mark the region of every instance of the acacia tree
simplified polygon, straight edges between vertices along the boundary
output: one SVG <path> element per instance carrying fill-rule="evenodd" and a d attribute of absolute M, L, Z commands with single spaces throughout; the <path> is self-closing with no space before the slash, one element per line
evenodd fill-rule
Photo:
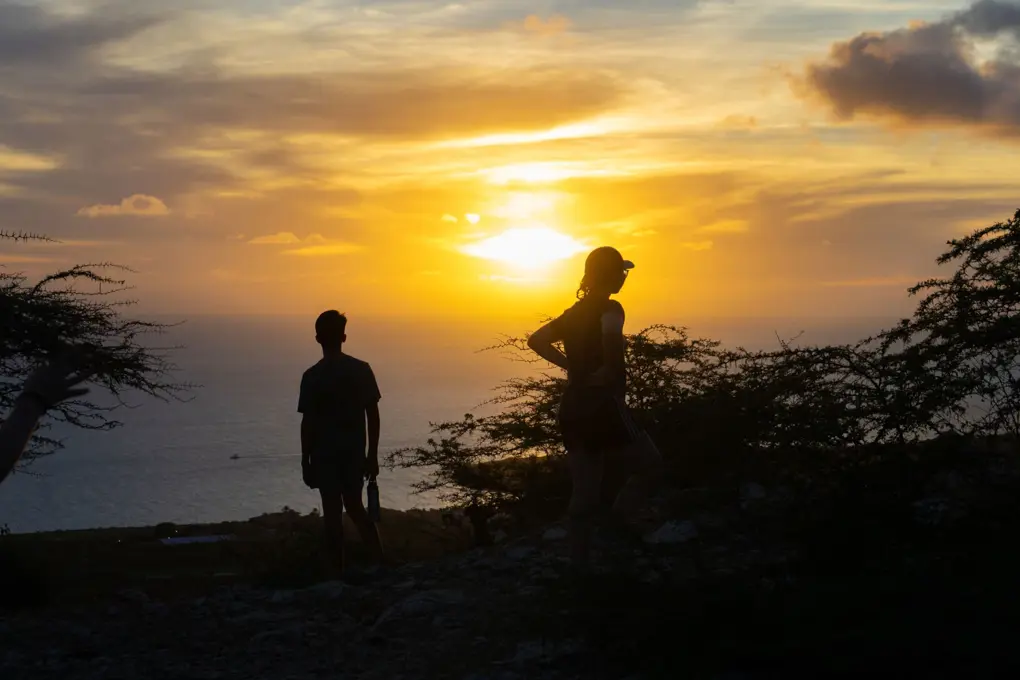
<path fill-rule="evenodd" d="M 1020 433 L 1020 211 L 1011 219 L 950 242 L 950 249 L 938 259 L 939 264 L 959 263 L 952 277 L 923 281 L 910 290 L 911 295 L 925 294 L 913 316 L 887 331 L 853 344 L 798 347 L 780 340 L 777 351 L 723 349 L 717 341 L 689 338 L 686 329 L 657 325 L 627 338 L 628 400 L 638 419 L 657 439 L 671 469 L 688 483 L 770 471 L 792 476 L 819 474 L 819 463 L 837 469 L 866 462 L 872 457 L 942 433 Z M 564 499 L 568 486 L 556 424 L 557 405 L 564 386 L 562 373 L 545 373 L 506 382 L 491 404 L 500 408 L 497 414 L 437 424 L 425 445 L 398 451 L 389 458 L 392 465 L 424 471 L 418 490 L 436 492 L 453 505 L 526 508 Z M 510 338 L 499 346 L 519 360 L 531 361 L 525 338 Z"/>
<path fill-rule="evenodd" d="M 932 423 L 938 430 L 968 434 L 1020 434 L 1020 254 L 1020 213 L 1019 209 L 1011 219 L 975 231 L 965 237 L 948 241 L 949 249 L 937 259 L 940 265 L 957 264 L 952 276 L 923 281 L 910 289 L 910 294 L 922 296 L 914 315 L 886 333 L 882 339 L 886 347 L 896 347 L 909 375 L 926 381 L 926 389 L 914 391 L 923 398 L 923 407 L 932 417 Z"/>
<path fill-rule="evenodd" d="M 129 287 L 119 275 L 128 272 L 126 268 L 108 263 L 78 265 L 52 273 L 37 281 L 30 281 L 23 273 L 0 269 L 0 419 L 11 408 L 23 381 L 35 366 L 71 348 L 88 357 L 88 367 L 96 372 L 89 381 L 109 395 L 109 403 L 100 403 L 94 395 L 67 401 L 51 408 L 21 461 L 53 453 L 62 447 L 61 441 L 44 433 L 54 421 L 89 430 L 109 430 L 122 424 L 115 418 L 118 409 L 128 406 L 125 397 L 129 392 L 138 392 L 164 400 L 181 399 L 190 386 L 171 380 L 175 366 L 168 360 L 171 348 L 142 344 L 145 337 L 163 333 L 168 325 L 123 317 L 121 311 L 135 302 L 120 296 Z M 49 241 L 45 236 L 0 231 L 0 240 L 19 242 L 29 240 Z"/>
<path fill-rule="evenodd" d="M 883 363 L 883 351 L 863 346 L 795 347 L 781 341 L 779 350 L 753 352 L 742 349 L 723 349 L 718 341 L 690 337 L 685 328 L 654 326 L 627 337 L 628 401 L 638 422 L 652 434 L 663 451 L 671 476 L 695 483 L 730 478 L 793 460 L 797 454 L 813 454 L 870 443 L 917 437 L 923 428 L 903 417 L 892 423 L 886 413 L 888 383 L 896 377 Z M 506 381 L 489 405 L 498 406 L 497 412 L 480 418 L 470 414 L 459 420 L 434 425 L 433 435 L 424 445 L 395 452 L 388 461 L 394 466 L 420 469 L 426 473 L 416 487 L 421 492 L 438 492 L 445 501 L 461 507 L 484 506 L 528 511 L 562 503 L 569 489 L 555 415 L 565 382 L 562 373 L 547 372 Z M 524 338 L 509 338 L 498 346 L 519 361 L 534 361 Z"/>

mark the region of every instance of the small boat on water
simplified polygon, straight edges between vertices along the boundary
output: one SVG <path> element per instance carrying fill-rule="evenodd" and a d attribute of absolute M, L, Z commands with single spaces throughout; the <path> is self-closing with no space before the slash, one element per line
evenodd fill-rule
<path fill-rule="evenodd" d="M 236 460 L 240 458 L 240 456 L 239 455 L 235 453 L 236 454 L 231 455 L 230 458 L 232 460 Z"/>

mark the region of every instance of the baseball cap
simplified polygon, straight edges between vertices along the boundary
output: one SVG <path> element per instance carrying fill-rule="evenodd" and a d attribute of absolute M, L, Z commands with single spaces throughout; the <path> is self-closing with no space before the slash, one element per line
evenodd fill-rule
<path fill-rule="evenodd" d="M 634 268 L 635 264 L 629 260 L 625 260 L 622 255 L 617 249 L 608 246 L 605 246 L 594 249 L 588 256 L 585 263 L 585 270 L 586 274 L 597 274 L 630 270 Z"/>

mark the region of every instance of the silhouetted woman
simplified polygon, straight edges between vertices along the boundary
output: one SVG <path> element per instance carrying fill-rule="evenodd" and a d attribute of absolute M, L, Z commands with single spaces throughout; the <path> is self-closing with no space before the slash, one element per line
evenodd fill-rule
<path fill-rule="evenodd" d="M 658 452 L 632 419 L 624 401 L 626 386 L 623 330 L 625 315 L 622 305 L 610 297 L 620 292 L 633 265 L 612 247 L 600 247 L 589 254 L 578 293 L 578 302 L 530 336 L 528 346 L 542 357 L 567 371 L 567 386 L 560 404 L 559 422 L 572 477 L 572 494 L 568 510 L 571 551 L 575 564 L 586 565 L 589 558 L 592 521 L 600 500 L 603 471 L 606 454 L 628 448 L 637 460 L 639 476 L 620 495 L 630 501 L 631 491 L 640 491 L 656 472 Z M 620 497 L 614 509 L 623 510 Z M 562 341 L 563 352 L 554 345 Z"/>

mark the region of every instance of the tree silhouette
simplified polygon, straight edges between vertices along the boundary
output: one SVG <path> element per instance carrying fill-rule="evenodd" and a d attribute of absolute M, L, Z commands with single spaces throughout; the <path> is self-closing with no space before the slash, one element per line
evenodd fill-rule
<path fill-rule="evenodd" d="M 654 326 L 628 337 L 628 403 L 660 444 L 671 476 L 689 485 L 778 471 L 795 477 L 804 461 L 843 466 L 944 434 L 1020 434 L 1020 211 L 1011 219 L 950 242 L 938 265 L 957 264 L 951 277 L 920 282 L 908 292 L 923 296 L 913 316 L 888 330 L 850 345 L 802 346 L 780 339 L 774 351 L 729 350 L 712 340 L 691 338 L 685 328 Z M 557 371 L 505 382 L 492 403 L 502 408 L 497 414 L 436 424 L 427 444 L 395 452 L 388 461 L 392 466 L 421 469 L 425 475 L 417 490 L 437 492 L 454 505 L 525 509 L 563 502 L 569 489 L 556 422 L 557 407 L 565 377 Z M 509 338 L 493 349 L 508 350 L 517 360 L 534 361 L 524 338 Z"/>
<path fill-rule="evenodd" d="M 124 397 L 130 392 L 139 392 L 164 400 L 183 398 L 189 386 L 170 379 L 175 367 L 169 360 L 170 347 L 149 346 L 142 342 L 146 337 L 163 333 L 169 325 L 123 317 L 122 309 L 135 303 L 119 295 L 129 289 L 121 275 L 130 272 L 127 268 L 103 262 L 78 265 L 55 272 L 33 283 L 22 273 L 0 269 L 0 418 L 9 411 L 24 379 L 36 365 L 72 347 L 85 350 L 96 373 L 90 381 L 111 396 L 111 403 L 102 404 L 93 397 L 84 397 L 61 403 L 48 413 L 22 461 L 61 449 L 61 441 L 44 433 L 54 421 L 89 430 L 109 430 L 122 424 L 115 418 L 117 409 L 129 406 Z M 52 240 L 42 235 L 0 231 L 0 239 L 15 242 Z"/>

